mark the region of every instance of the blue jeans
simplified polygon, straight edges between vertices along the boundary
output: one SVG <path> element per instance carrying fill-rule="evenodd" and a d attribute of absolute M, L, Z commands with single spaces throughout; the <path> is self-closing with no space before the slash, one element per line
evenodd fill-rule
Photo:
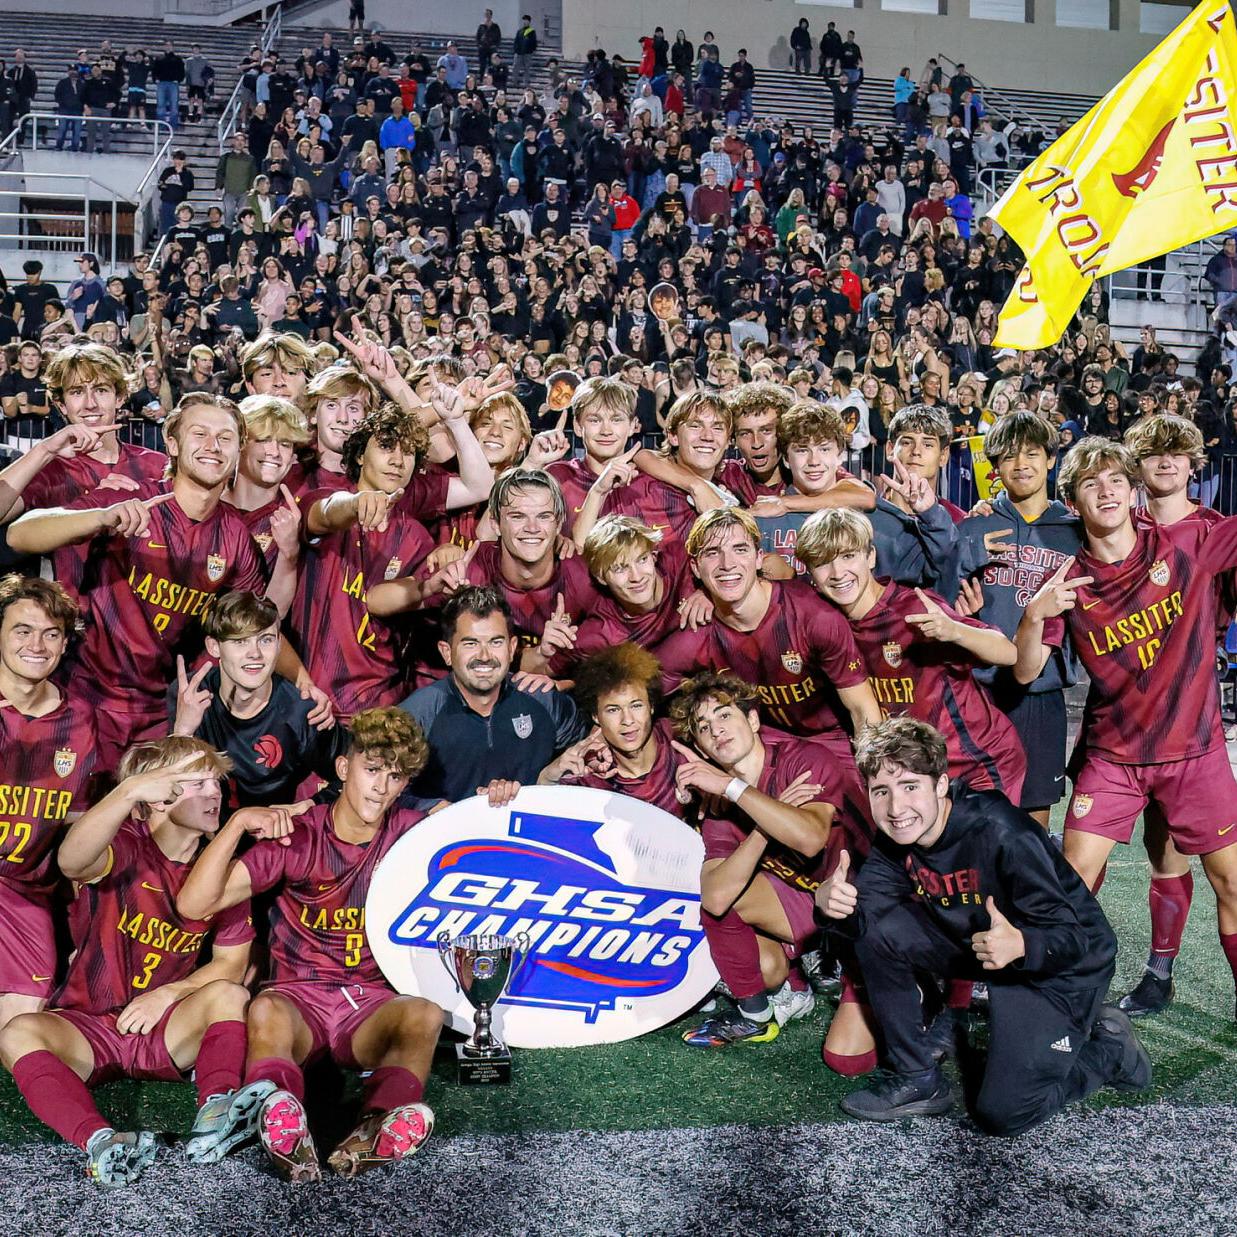
<path fill-rule="evenodd" d="M 62 117 L 58 122 L 56 140 L 56 150 L 63 150 L 67 136 L 71 150 L 81 151 L 83 147 L 82 127 L 83 123 L 80 118 L 71 119 Z"/>
<path fill-rule="evenodd" d="M 173 82 L 157 82 L 157 117 L 168 122 L 175 131 L 179 125 L 179 83 Z"/>
<path fill-rule="evenodd" d="M 621 248 L 623 242 L 631 233 L 632 229 L 613 229 L 610 244 L 610 253 L 617 260 L 621 260 L 622 255 Z"/>
<path fill-rule="evenodd" d="M 176 222 L 176 211 L 179 203 L 160 201 L 160 222 L 159 226 L 160 236 L 165 235 Z"/>

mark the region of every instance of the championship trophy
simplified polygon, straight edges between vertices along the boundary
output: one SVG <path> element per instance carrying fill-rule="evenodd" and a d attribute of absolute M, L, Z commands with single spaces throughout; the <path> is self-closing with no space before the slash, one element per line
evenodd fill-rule
<path fill-rule="evenodd" d="M 509 1049 L 491 1033 L 492 1009 L 528 960 L 531 942 L 526 932 L 510 937 L 486 935 L 461 936 L 452 941 L 445 931 L 436 937 L 440 959 L 457 988 L 475 1009 L 474 1031 L 467 1041 L 457 1045 L 458 1082 L 462 1084 L 509 1084 L 511 1079 L 511 1054 Z M 518 950 L 518 963 L 513 959 Z"/>

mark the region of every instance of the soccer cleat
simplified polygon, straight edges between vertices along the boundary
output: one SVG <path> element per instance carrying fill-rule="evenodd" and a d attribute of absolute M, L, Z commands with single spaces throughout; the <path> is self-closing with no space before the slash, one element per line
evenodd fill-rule
<path fill-rule="evenodd" d="M 918 1075 L 903 1075 L 888 1071 L 879 1071 L 875 1079 L 867 1088 L 852 1093 L 841 1099 L 840 1106 L 848 1115 L 865 1120 L 888 1122 L 910 1117 L 943 1115 L 953 1107 L 953 1095 L 948 1080 L 935 1068 Z"/>
<path fill-rule="evenodd" d="M 315 1182 L 321 1180 L 321 1171 L 314 1142 L 308 1128 L 307 1117 L 303 1104 L 296 1096 L 286 1090 L 277 1090 L 268 1095 L 261 1107 L 258 1121 L 261 1144 L 280 1176 L 293 1183 Z"/>
<path fill-rule="evenodd" d="M 1152 1064 L 1149 1056 L 1141 1044 L 1126 1013 L 1116 1007 L 1104 1005 L 1092 1028 L 1092 1038 L 1115 1040 L 1122 1049 L 1122 1055 L 1107 1085 L 1124 1092 L 1139 1092 L 1150 1086 L 1152 1079 Z"/>
<path fill-rule="evenodd" d="M 684 1042 L 691 1046 L 714 1048 L 720 1048 L 737 1043 L 766 1043 L 776 1038 L 780 1029 L 776 1019 L 772 1017 L 762 1022 L 750 1018 L 735 1006 L 709 1018 L 695 1029 L 685 1032 L 682 1037 Z"/>
<path fill-rule="evenodd" d="M 384 1113 L 372 1113 L 365 1117 L 349 1136 L 343 1140 L 329 1158 L 328 1163 L 341 1176 L 352 1178 L 370 1169 L 399 1162 L 414 1155 L 428 1139 L 434 1129 L 434 1113 L 426 1104 L 410 1103 Z"/>
<path fill-rule="evenodd" d="M 769 1000 L 773 1010 L 773 1016 L 779 1027 L 785 1026 L 788 1022 L 804 1018 L 813 1012 L 815 1005 L 815 997 L 811 990 L 796 990 L 791 988 L 787 981 L 777 991 L 770 994 Z"/>
<path fill-rule="evenodd" d="M 185 1157 L 195 1164 L 215 1163 L 225 1157 L 229 1152 L 257 1135 L 258 1120 L 264 1100 L 277 1089 L 273 1082 L 263 1079 L 231 1092 L 209 1097 L 199 1109 L 190 1135 L 184 1146 Z"/>
<path fill-rule="evenodd" d="M 1137 1018 L 1161 1012 L 1171 1004 L 1175 995 L 1175 988 L 1171 976 L 1162 978 L 1149 971 L 1145 971 L 1143 977 L 1133 990 L 1122 997 L 1117 1003 L 1117 1008 L 1124 1012 L 1129 1018 Z"/>
<path fill-rule="evenodd" d="M 119 1188 L 137 1181 L 145 1170 L 156 1159 L 157 1143 L 155 1135 L 148 1131 L 119 1133 L 110 1127 L 98 1131 L 89 1139 L 85 1148 L 87 1156 L 87 1175 L 105 1189 Z"/>
<path fill-rule="evenodd" d="M 801 954 L 799 962 L 811 988 L 815 994 L 835 998 L 839 996 L 842 984 L 841 962 L 837 959 L 825 956 L 820 949 Z"/>

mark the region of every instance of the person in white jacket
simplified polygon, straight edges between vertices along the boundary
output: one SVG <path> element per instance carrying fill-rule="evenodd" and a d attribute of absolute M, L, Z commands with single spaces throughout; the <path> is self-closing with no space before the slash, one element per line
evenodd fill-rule
<path fill-rule="evenodd" d="M 648 113 L 651 125 L 655 128 L 660 128 L 664 122 L 664 112 L 662 102 L 653 91 L 651 85 L 647 83 L 642 88 L 640 95 L 632 105 L 630 115 L 633 122 L 639 114 Z"/>

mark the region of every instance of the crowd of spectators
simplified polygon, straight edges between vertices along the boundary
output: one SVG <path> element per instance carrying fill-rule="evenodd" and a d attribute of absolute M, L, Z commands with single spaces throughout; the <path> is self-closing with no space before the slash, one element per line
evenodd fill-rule
<path fill-rule="evenodd" d="M 255 49 L 241 70 L 241 123 L 217 162 L 214 205 L 195 207 L 195 179 L 180 150 L 160 176 L 159 249 L 104 279 L 92 254 L 82 255 L 81 276 L 63 291 L 44 282 L 34 263 L 0 293 L 0 384 L 11 444 L 34 440 L 55 423 L 37 385 L 40 351 L 81 331 L 118 348 L 132 360 L 134 439 L 158 442 L 158 420 L 196 383 L 233 388 L 243 345 L 265 330 L 297 334 L 332 356 L 334 332 L 367 333 L 391 348 L 402 368 L 447 353 L 471 373 L 509 365 L 534 431 L 559 422 L 547 395 L 549 376 L 617 374 L 637 389 L 641 428 L 651 442 L 676 397 L 704 385 L 728 391 L 752 379 L 769 379 L 849 410 L 853 464 L 879 473 L 889 419 L 908 401 L 944 407 L 959 441 L 983 432 L 1000 412 L 1025 406 L 1063 427 L 1067 442 L 1095 431 L 1115 437 L 1152 407 L 1187 413 L 1202 427 L 1210 458 L 1200 484 L 1231 508 L 1237 462 L 1237 419 L 1228 390 L 1237 351 L 1237 251 L 1230 239 L 1206 272 L 1217 294 L 1217 334 L 1189 376 L 1149 328 L 1132 356 L 1110 334 L 1107 291 L 1098 285 L 1055 347 L 1023 354 L 993 347 L 996 316 L 1019 271 L 1023 255 L 975 205 L 975 172 L 1011 156 L 963 64 L 948 78 L 936 60 L 899 74 L 886 126 L 862 126 L 842 107 L 833 126 L 797 126 L 755 107 L 758 74 L 743 47 L 725 55 L 708 30 L 698 42 L 656 27 L 631 57 L 595 48 L 579 68 L 537 56 L 537 30 L 528 16 L 506 37 L 486 10 L 471 59 L 458 48 L 397 47 L 375 28 L 338 47 L 329 32 L 286 61 Z M 794 32 L 795 69 L 822 73 L 839 98 L 863 81 L 863 55 L 853 33 L 829 26 L 817 47 L 805 17 Z M 107 76 L 134 107 L 136 66 L 146 59 L 103 47 L 68 75 L 77 89 Z M 166 114 L 163 83 L 179 75 L 157 66 L 179 58 L 171 41 L 149 70 Z M 959 450 L 948 481 L 967 500 L 969 454 Z M 192 56 L 179 64 L 190 83 L 204 79 Z M 7 78 L 21 80 L 19 52 Z"/>

